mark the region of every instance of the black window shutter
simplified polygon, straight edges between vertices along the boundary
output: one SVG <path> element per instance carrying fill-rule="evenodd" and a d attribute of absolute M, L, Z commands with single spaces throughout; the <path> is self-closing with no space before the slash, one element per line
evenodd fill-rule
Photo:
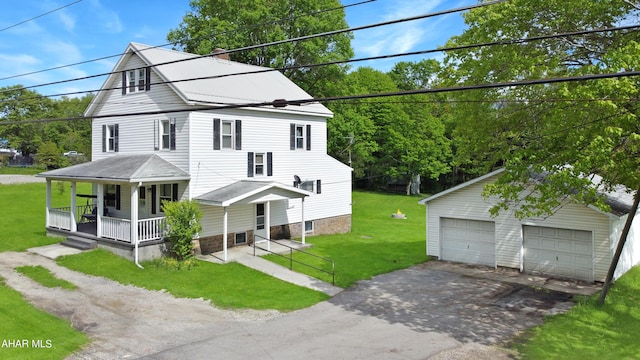
<path fill-rule="evenodd" d="M 321 180 L 319 179 L 317 180 L 316 181 L 316 192 L 317 194 L 321 194 Z"/>
<path fill-rule="evenodd" d="M 221 124 L 221 120 L 219 119 L 213 119 L 213 133 L 214 131 L 213 138 L 213 149 L 216 150 L 220 150 L 221 145 L 220 143 L 221 139 L 220 128 Z"/>
<path fill-rule="evenodd" d="M 176 120 L 175 118 L 171 118 L 170 121 L 170 150 L 175 150 L 176 148 Z"/>
<path fill-rule="evenodd" d="M 296 127 L 295 123 L 291 123 L 290 126 L 290 150 L 295 150 L 296 148 L 296 139 L 295 135 Z"/>
<path fill-rule="evenodd" d="M 123 71 L 122 74 L 122 87 L 121 92 L 122 90 L 122 95 L 126 95 L 127 85 L 127 71 Z"/>
<path fill-rule="evenodd" d="M 150 86 L 151 86 L 150 82 L 151 74 L 150 76 L 151 70 L 150 72 L 150 67 L 146 67 L 145 70 L 145 90 L 148 91 L 150 90 Z"/>
<path fill-rule="evenodd" d="M 312 125 L 308 124 L 306 126 L 306 150 L 311 150 L 311 126 Z"/>
<path fill-rule="evenodd" d="M 172 201 L 178 201 L 178 183 L 173 183 L 172 186 Z"/>
<path fill-rule="evenodd" d="M 116 185 L 116 195 L 115 193 L 116 199 L 115 198 L 116 209 L 119 210 L 120 210 L 121 206 L 121 189 L 120 185 Z"/>
<path fill-rule="evenodd" d="M 102 152 L 106 152 L 107 151 L 106 146 L 106 125 L 102 125 Z"/>
<path fill-rule="evenodd" d="M 156 185 L 152 185 L 151 188 L 151 212 L 152 214 L 156 214 L 157 212 L 157 208 L 156 210 L 157 205 L 156 200 L 157 191 L 157 187 Z"/>
<path fill-rule="evenodd" d="M 114 127 L 114 152 L 118 152 L 119 150 L 119 124 L 115 124 Z"/>
<path fill-rule="evenodd" d="M 235 123 L 235 149 L 237 150 L 241 150 L 242 142 L 242 137 L 241 120 L 236 120 Z"/>
<path fill-rule="evenodd" d="M 254 175 L 254 153 L 252 152 L 248 152 L 248 161 L 247 176 L 249 177 L 253 177 Z"/>
<path fill-rule="evenodd" d="M 272 152 L 267 152 L 267 176 L 271 176 L 273 175 L 272 156 Z"/>
<path fill-rule="evenodd" d="M 159 135 L 159 125 L 160 127 L 159 121 L 160 120 L 156 119 L 154 121 L 154 150 L 157 151 L 159 150 L 159 140 L 160 142 Z"/>

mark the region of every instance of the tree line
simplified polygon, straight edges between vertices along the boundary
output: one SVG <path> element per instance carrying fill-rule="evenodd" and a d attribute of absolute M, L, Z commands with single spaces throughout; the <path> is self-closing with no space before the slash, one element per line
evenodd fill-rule
<path fill-rule="evenodd" d="M 602 186 L 624 185 L 635 190 L 640 182 L 640 131 L 637 124 L 639 80 L 635 76 L 622 78 L 366 99 L 328 102 L 326 106 L 336 115 L 328 121 L 328 153 L 353 167 L 356 187 L 387 190 L 392 183 L 408 193 L 417 189 L 415 182 L 419 180 L 421 193 L 434 193 L 499 167 L 507 169 L 498 183 L 487 189 L 487 195 L 496 195 L 505 200 L 493 210 L 499 211 L 517 202 L 520 216 L 539 215 L 553 211 L 564 196 L 606 207 L 585 174 L 598 174 L 603 178 Z M 506 44 L 447 51 L 441 61 L 430 59 L 414 62 L 399 62 L 388 72 L 342 64 L 307 66 L 353 58 L 352 33 L 342 33 L 232 53 L 232 60 L 262 66 L 276 67 L 314 97 L 367 94 L 612 72 L 638 69 L 640 58 L 638 30 L 609 31 L 570 37 L 552 37 L 539 41 L 506 42 L 511 40 L 590 29 L 605 29 L 631 23 L 638 18 L 640 5 L 633 1 L 584 2 L 577 0 L 513 0 L 472 10 L 464 14 L 466 31 L 450 39 L 446 46 L 451 47 L 504 41 Z M 210 53 L 217 48 L 235 49 L 349 28 L 339 0 L 192 0 L 182 22 L 166 36 L 176 49 L 199 54 Z M 88 121 L 0 126 L 0 136 L 25 153 L 41 153 L 46 143 L 58 152 L 72 149 L 90 153 L 90 125 Z M 0 93 L 3 100 L 0 121 L 81 114 L 91 97 L 50 99 L 16 87 L 15 91 Z M 546 180 L 535 188 L 548 196 L 519 198 L 523 184 L 528 182 L 532 171 L 546 174 Z M 18 101 L 27 93 L 30 101 Z"/>

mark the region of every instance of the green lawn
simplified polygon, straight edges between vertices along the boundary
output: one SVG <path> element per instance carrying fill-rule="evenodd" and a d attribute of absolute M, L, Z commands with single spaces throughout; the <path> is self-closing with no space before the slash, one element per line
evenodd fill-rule
<path fill-rule="evenodd" d="M 77 288 L 74 284 L 62 279 L 56 277 L 47 269 L 42 266 L 38 265 L 36 266 L 22 266 L 15 269 L 18 272 L 28 277 L 44 286 L 53 288 L 54 287 L 59 287 L 70 290 L 73 290 Z"/>
<path fill-rule="evenodd" d="M 2 232 L 0 236 L 0 251 L 23 251 L 29 248 L 58 242 L 62 239 L 46 236 L 45 227 L 46 185 L 42 183 L 0 185 L 0 228 Z M 70 206 L 70 190 L 67 183 L 52 182 L 52 205 L 55 207 Z M 90 192 L 91 185 L 87 183 L 78 183 L 78 192 Z"/>
<path fill-rule="evenodd" d="M 572 310 L 567 313 L 548 318 L 543 325 L 532 329 L 524 335 L 514 347 L 526 359 L 640 359 L 640 342 L 638 338 L 640 327 L 640 267 L 635 267 L 617 281 L 611 289 L 604 305 L 599 307 L 596 303 L 597 295 L 583 301 L 576 305 Z"/>
<path fill-rule="evenodd" d="M 87 336 L 71 327 L 68 321 L 53 316 L 30 305 L 19 293 L 5 285 L 0 277 L 0 327 L 0 359 L 62 359 L 75 351 L 81 346 L 89 341 Z M 21 346 L 15 346 L 19 340 Z"/>
<path fill-rule="evenodd" d="M 186 269 L 178 270 L 158 265 L 159 261 L 143 263 L 144 269 L 140 269 L 132 262 L 104 250 L 99 249 L 75 255 L 62 257 L 57 260 L 58 264 L 80 272 L 112 279 L 124 284 L 130 284 L 152 290 L 165 290 L 177 297 L 202 298 L 209 300 L 218 307 L 227 308 L 273 309 L 287 311 L 304 308 L 329 298 L 326 294 L 291 284 L 269 276 L 236 263 L 220 264 L 198 261 L 196 266 Z"/>
<path fill-rule="evenodd" d="M 46 171 L 42 168 L 34 167 L 10 167 L 0 166 L 0 174 L 6 174 L 29 175 L 34 175 Z"/>
<path fill-rule="evenodd" d="M 347 234 L 307 237 L 305 241 L 314 245 L 306 251 L 321 256 L 335 260 L 336 286 L 347 287 L 360 280 L 368 279 L 375 275 L 405 268 L 426 261 L 425 228 L 425 208 L 417 202 L 425 196 L 394 195 L 355 191 L 352 196 L 353 203 L 352 212 L 352 232 Z M 316 270 L 294 263 L 294 269 L 330 282 L 330 276 Z M 295 254 L 294 259 L 328 270 L 326 263 L 302 254 Z M 289 266 L 289 261 L 271 254 L 267 259 Z M 391 215 L 399 210 L 406 215 L 406 219 L 394 219 Z"/>

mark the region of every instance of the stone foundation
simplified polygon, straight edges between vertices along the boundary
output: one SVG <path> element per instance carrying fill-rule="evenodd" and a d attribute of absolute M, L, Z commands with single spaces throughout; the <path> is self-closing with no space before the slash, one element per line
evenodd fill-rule
<path fill-rule="evenodd" d="M 223 234 L 218 234 L 220 235 L 215 235 L 206 237 L 202 237 L 197 240 L 199 244 L 198 248 L 199 248 L 201 254 L 208 254 L 223 251 Z M 252 245 L 253 241 L 253 230 L 246 230 L 247 242 L 242 244 L 238 244 L 237 246 L 241 246 Z M 227 249 L 235 246 L 235 233 L 227 233 Z"/>

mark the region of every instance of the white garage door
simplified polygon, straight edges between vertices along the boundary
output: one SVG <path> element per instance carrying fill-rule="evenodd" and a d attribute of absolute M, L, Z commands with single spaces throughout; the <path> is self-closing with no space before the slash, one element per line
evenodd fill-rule
<path fill-rule="evenodd" d="M 443 260 L 492 266 L 495 266 L 495 226 L 494 222 L 446 218 L 440 218 L 442 258 Z"/>
<path fill-rule="evenodd" d="M 530 226 L 523 226 L 524 238 L 524 271 L 533 272 L 589 281 L 593 281 L 593 259 L 592 232 L 586 231 Z"/>

